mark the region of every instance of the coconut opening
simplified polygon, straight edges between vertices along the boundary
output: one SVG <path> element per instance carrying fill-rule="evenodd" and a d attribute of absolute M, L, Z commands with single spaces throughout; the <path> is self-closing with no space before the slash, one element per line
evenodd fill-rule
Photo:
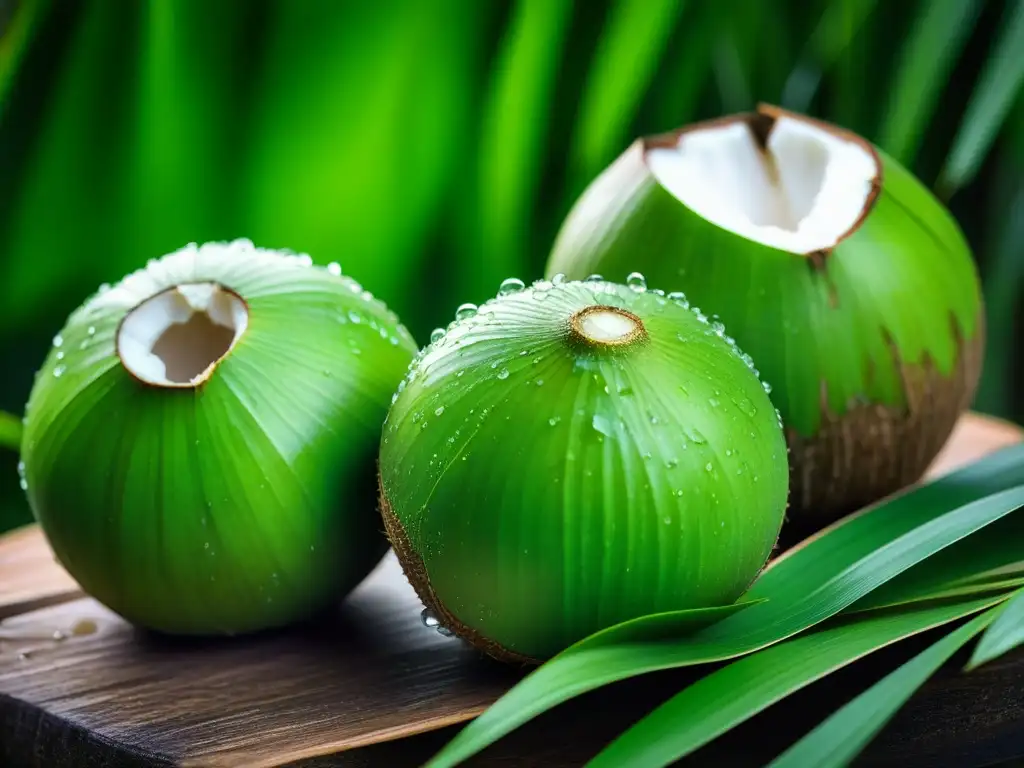
<path fill-rule="evenodd" d="M 594 346 L 607 346 L 628 344 L 642 337 L 646 333 L 643 324 L 639 317 L 621 308 L 594 304 L 575 313 L 570 320 L 571 331 L 577 339 Z"/>
<path fill-rule="evenodd" d="M 677 199 L 706 220 L 755 242 L 802 255 L 831 249 L 854 229 L 872 199 L 879 171 L 875 155 L 865 143 L 833 133 L 826 128 L 798 118 L 779 115 L 772 124 L 766 139 L 762 139 L 750 122 L 738 120 L 683 132 L 674 146 L 654 146 L 646 152 L 647 165 L 658 182 Z"/>
<path fill-rule="evenodd" d="M 128 313 L 122 322 L 117 335 L 117 349 L 121 362 L 130 373 L 147 384 L 168 387 L 194 387 L 206 380 L 245 332 L 248 321 L 248 309 L 243 299 L 233 292 L 215 283 L 190 283 L 176 286 L 147 299 Z"/>

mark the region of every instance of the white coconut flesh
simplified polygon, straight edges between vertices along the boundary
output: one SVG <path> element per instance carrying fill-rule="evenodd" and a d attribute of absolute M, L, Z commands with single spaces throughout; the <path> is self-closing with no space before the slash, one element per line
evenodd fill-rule
<path fill-rule="evenodd" d="M 195 386 L 206 380 L 243 334 L 248 324 L 248 308 L 240 297 L 214 283 L 192 283 L 179 285 L 155 295 L 135 307 L 124 319 L 118 332 L 117 343 L 118 354 L 124 367 L 139 380 L 155 386 L 176 387 Z"/>
<path fill-rule="evenodd" d="M 598 343 L 616 343 L 626 341 L 638 332 L 638 324 L 634 319 L 611 308 L 595 308 L 594 311 L 587 312 L 581 317 L 579 325 L 583 335 L 590 341 Z"/>
<path fill-rule="evenodd" d="M 750 240 L 792 253 L 808 254 L 832 248 L 855 227 L 870 199 L 879 171 L 875 156 L 866 146 L 805 121 L 782 116 L 775 121 L 763 148 L 748 123 L 739 121 L 683 132 L 675 146 L 650 148 L 646 154 L 648 168 L 662 187 L 705 220 Z"/>

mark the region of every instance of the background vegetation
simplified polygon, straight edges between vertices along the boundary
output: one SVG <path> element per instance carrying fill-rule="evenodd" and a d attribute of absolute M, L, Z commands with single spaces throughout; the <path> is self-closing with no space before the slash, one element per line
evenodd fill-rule
<path fill-rule="evenodd" d="M 635 137 L 768 101 L 828 119 L 862 133 L 904 162 L 946 199 L 975 249 L 987 296 L 989 336 L 985 377 L 976 408 L 1020 420 L 1024 407 L 1015 355 L 1016 309 L 1024 266 L 1024 0 L 715 0 L 430 0 L 0 0 L 0 408 L 19 414 L 52 338 L 68 314 L 96 288 L 189 241 L 248 237 L 262 245 L 307 251 L 320 263 L 335 261 L 398 311 L 421 342 L 464 301 L 481 302 L 508 276 L 538 278 L 555 232 L 575 195 Z M 29 519 L 17 482 L 15 455 L 0 454 L 0 530 Z"/>

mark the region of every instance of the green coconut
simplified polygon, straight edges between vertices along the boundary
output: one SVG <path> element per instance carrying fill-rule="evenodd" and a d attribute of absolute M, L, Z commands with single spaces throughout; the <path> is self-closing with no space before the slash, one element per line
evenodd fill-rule
<path fill-rule="evenodd" d="M 952 215 L 911 173 L 863 138 L 842 128 L 765 105 L 755 112 L 689 125 L 670 133 L 637 140 L 582 193 L 557 235 L 546 270 L 576 278 L 595 272 L 638 270 L 667 288 L 685 292 L 690 300 L 727 325 L 741 347 L 752 356 L 785 423 L 792 467 L 790 517 L 793 525 L 814 529 L 917 480 L 939 452 L 975 392 L 982 363 L 984 336 L 982 295 L 971 252 Z"/>
<path fill-rule="evenodd" d="M 336 603 L 370 571 L 388 549 L 376 512 L 376 452 L 390 398 L 418 347 L 390 310 L 337 268 L 313 266 L 310 257 L 260 249 L 242 240 L 185 247 L 102 289 L 71 315 L 37 376 L 27 407 L 20 468 L 29 503 L 59 561 L 90 595 L 138 626 L 172 634 L 235 634 L 280 626 L 310 617 Z"/>
<path fill-rule="evenodd" d="M 478 308 L 463 304 L 448 331 L 436 330 L 431 345 L 421 352 L 395 396 L 384 430 L 380 458 L 381 510 L 393 548 L 434 623 L 498 659 L 530 663 L 543 660 L 593 632 L 640 615 L 670 610 L 727 605 L 735 601 L 765 565 L 782 526 L 788 490 L 786 447 L 779 417 L 749 359 L 721 329 L 678 296 L 647 290 L 638 274 L 626 286 L 601 280 L 505 282 L 499 295 Z"/>

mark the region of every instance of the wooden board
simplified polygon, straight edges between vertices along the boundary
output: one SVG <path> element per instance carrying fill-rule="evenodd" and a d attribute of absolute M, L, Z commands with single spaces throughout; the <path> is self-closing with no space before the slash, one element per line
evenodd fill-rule
<path fill-rule="evenodd" d="M 157 765 L 212 766 L 417 766 L 514 683 L 522 672 L 492 662 L 422 624 L 419 603 L 390 553 L 327 623 L 234 641 L 171 641 L 140 633 L 82 593 L 56 562 L 37 528 L 29 527 L 0 538 L 0 766 Z M 1015 655 L 969 676 L 943 675 L 923 690 L 869 750 L 868 759 L 875 765 L 985 765 L 994 757 L 1024 755 L 1024 662 Z M 471 765 L 581 765 L 610 738 L 684 684 L 692 670 L 634 680 L 578 699 L 532 722 L 467 764 Z M 748 738 L 721 740 L 699 754 L 733 765 L 758 765 L 808 727 L 823 703 L 801 706 L 798 696 L 787 710 L 756 717 Z M 1022 439 L 1017 426 L 968 414 L 928 474 L 944 473 Z M 840 695 L 840 684 L 811 690 L 810 697 Z M 858 664 L 859 681 L 871 670 Z"/>

